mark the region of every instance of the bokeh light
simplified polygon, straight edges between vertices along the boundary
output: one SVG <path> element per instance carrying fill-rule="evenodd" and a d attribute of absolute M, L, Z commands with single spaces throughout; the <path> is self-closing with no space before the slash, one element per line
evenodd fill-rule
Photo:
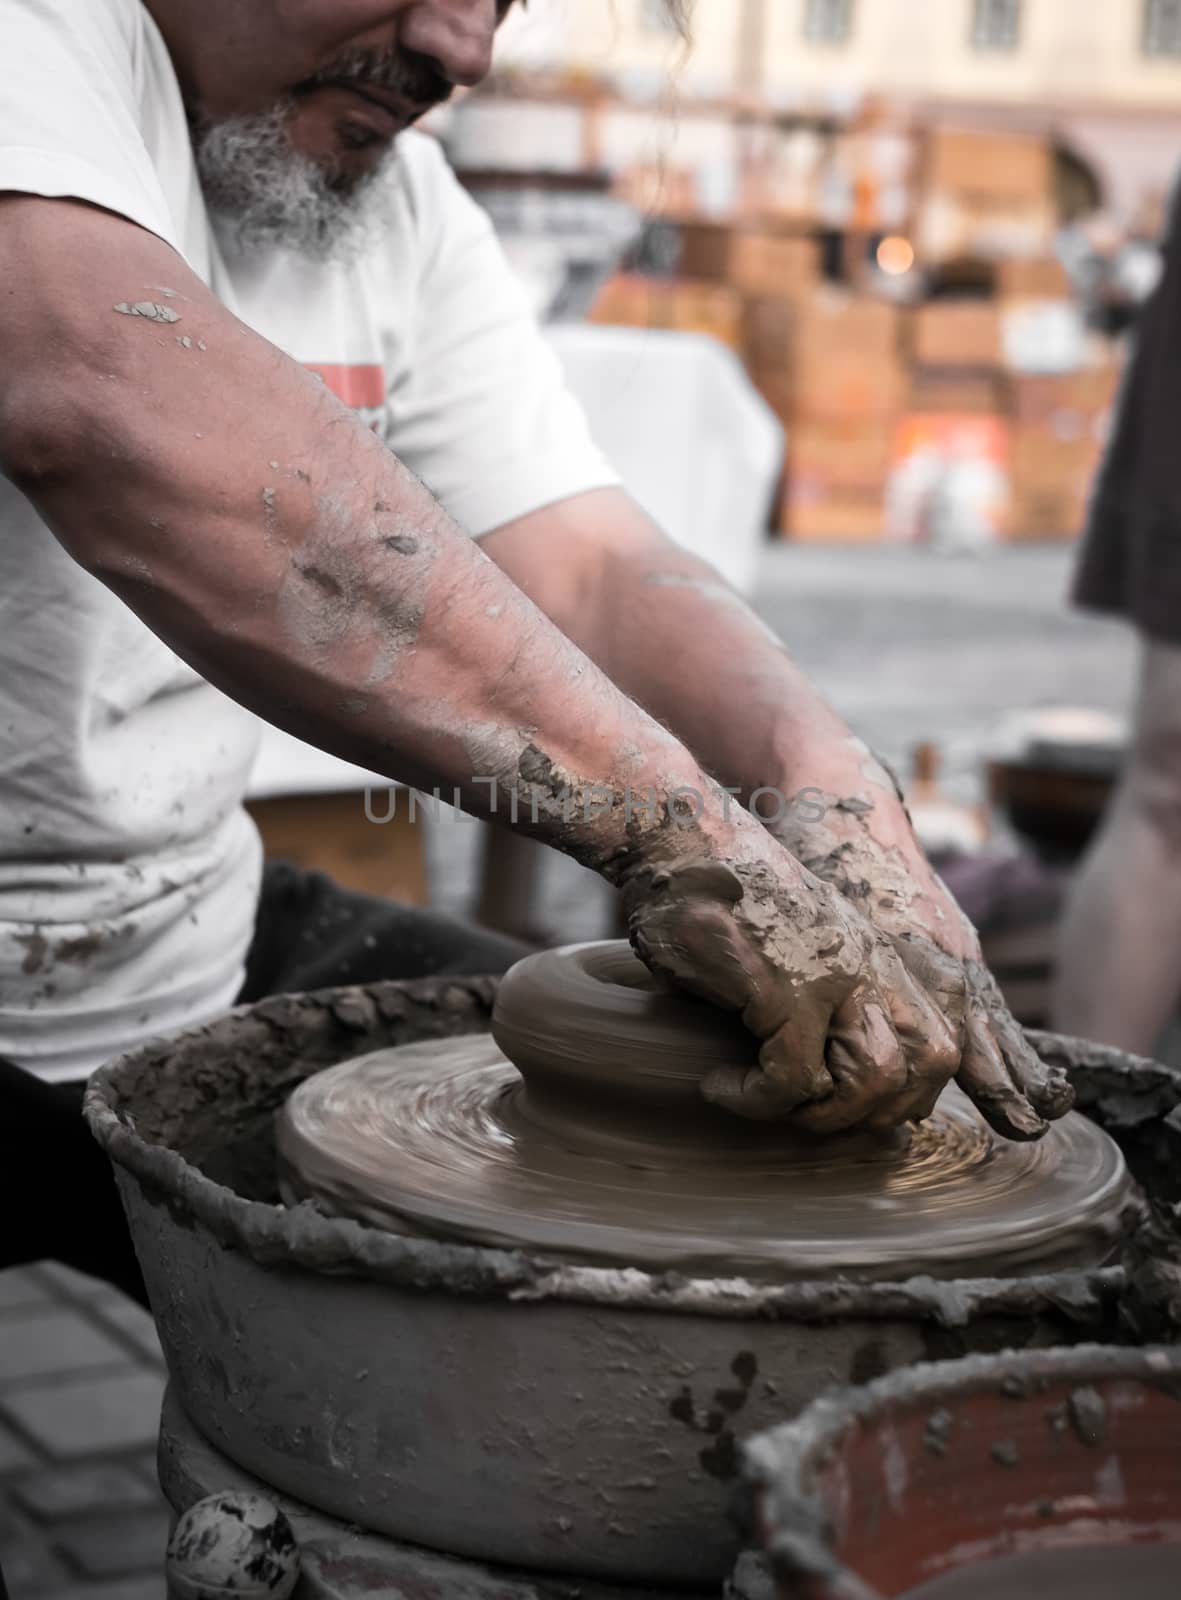
<path fill-rule="evenodd" d="M 911 270 L 915 262 L 915 251 L 909 240 L 902 236 L 894 235 L 883 239 L 879 245 L 876 254 L 877 265 L 881 271 L 889 276 L 902 276 Z"/>

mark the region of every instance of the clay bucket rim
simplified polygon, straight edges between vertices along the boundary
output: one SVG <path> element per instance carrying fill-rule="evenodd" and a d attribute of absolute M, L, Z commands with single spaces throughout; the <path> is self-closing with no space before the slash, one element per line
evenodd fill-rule
<path fill-rule="evenodd" d="M 742 1484 L 759 1508 L 758 1522 L 766 1530 L 766 1547 L 775 1572 L 792 1580 L 811 1579 L 818 1595 L 828 1591 L 851 1600 L 879 1600 L 873 1589 L 834 1558 L 828 1505 L 820 1485 L 820 1476 L 852 1430 L 886 1420 L 893 1414 L 927 1410 L 992 1389 L 1005 1393 L 1005 1382 L 1037 1387 L 1042 1382 L 1082 1385 L 1132 1379 L 1148 1384 L 1181 1383 L 1181 1346 L 1127 1347 L 1094 1343 L 1037 1350 L 1008 1350 L 992 1355 L 975 1355 L 903 1369 L 863 1385 L 846 1385 L 814 1400 L 791 1421 L 742 1442 Z"/>
<path fill-rule="evenodd" d="M 148 1042 L 102 1066 L 88 1083 L 83 1109 L 91 1131 L 115 1166 L 135 1179 L 150 1201 L 166 1204 L 182 1226 L 197 1221 L 221 1242 L 266 1268 L 293 1268 L 323 1275 L 355 1277 L 402 1289 L 529 1302 L 562 1302 L 743 1320 L 771 1320 L 815 1325 L 849 1319 L 922 1321 L 957 1329 L 982 1316 L 1049 1311 L 1077 1321 L 1090 1320 L 1117 1298 L 1124 1281 L 1123 1267 L 1070 1268 L 1022 1277 L 861 1281 L 834 1279 L 769 1282 L 741 1278 L 690 1278 L 677 1274 L 570 1264 L 527 1252 L 398 1236 L 359 1222 L 324 1216 L 309 1203 L 293 1208 L 247 1199 L 210 1178 L 173 1148 L 143 1139 L 119 1106 L 141 1075 L 199 1045 L 205 1059 L 221 1043 L 226 1053 L 243 1051 L 242 1026 L 253 1019 L 267 1023 L 281 1010 L 285 1034 L 295 1036 L 302 1017 L 309 1037 L 312 1021 L 348 1008 L 365 1013 L 368 1028 L 390 1024 L 389 1005 L 439 1005 L 440 996 L 458 995 L 455 1011 L 475 1023 L 454 1033 L 488 1032 L 496 979 L 450 977 L 335 988 L 237 1007 L 208 1023 Z M 337 1061 L 380 1045 L 341 1048 Z M 298 1037 L 292 1037 L 292 1060 L 300 1055 Z"/>

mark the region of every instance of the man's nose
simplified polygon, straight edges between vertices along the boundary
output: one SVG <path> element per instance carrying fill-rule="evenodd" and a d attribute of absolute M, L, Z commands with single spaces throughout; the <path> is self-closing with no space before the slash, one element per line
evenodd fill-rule
<path fill-rule="evenodd" d="M 472 86 L 483 80 L 490 71 L 498 17 L 497 0 L 415 0 L 403 18 L 398 39 L 404 49 L 432 59 L 449 82 L 457 86 Z"/>

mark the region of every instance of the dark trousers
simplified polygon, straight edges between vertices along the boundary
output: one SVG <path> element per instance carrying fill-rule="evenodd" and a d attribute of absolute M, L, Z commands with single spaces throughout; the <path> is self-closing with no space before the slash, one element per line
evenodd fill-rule
<path fill-rule="evenodd" d="M 329 878 L 281 863 L 268 864 L 240 1004 L 273 995 L 389 979 L 499 974 L 529 951 L 517 942 L 436 914 L 340 889 Z M 93 1140 L 80 1112 L 84 1083 L 49 1085 L 9 1063 L 0 1064 L 0 1269 L 50 1258 L 109 1282 L 146 1304 L 145 1290 L 107 1156 Z"/>

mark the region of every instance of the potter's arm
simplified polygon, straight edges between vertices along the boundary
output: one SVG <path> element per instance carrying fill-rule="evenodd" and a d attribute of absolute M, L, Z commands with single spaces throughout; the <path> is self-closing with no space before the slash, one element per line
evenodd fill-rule
<path fill-rule="evenodd" d="M 761 1065 L 716 1093 L 746 1115 L 783 1115 L 836 1089 L 824 1053 L 830 1033 L 841 1032 L 848 1079 L 869 1087 L 846 1114 L 894 1121 L 898 1086 L 941 1087 L 957 1058 L 950 1030 L 929 993 L 905 971 L 888 941 L 717 790 L 684 745 L 605 676 L 449 518 L 379 440 L 314 378 L 235 320 L 165 243 L 127 222 L 75 203 L 9 197 L 0 206 L 0 466 L 36 507 L 67 551 L 208 679 L 273 723 L 361 765 L 420 786 L 457 788 L 470 812 L 504 818 L 515 795 L 523 826 L 625 886 L 638 942 L 653 965 L 739 1013 L 761 1042 Z M 703 802 L 685 823 L 673 790 L 696 789 Z"/>
<path fill-rule="evenodd" d="M 493 533 L 483 541 L 485 550 L 615 681 L 681 737 L 719 781 L 736 789 L 743 804 L 761 787 L 796 792 L 813 787 L 841 795 L 872 786 L 896 802 L 894 785 L 795 665 L 784 646 L 729 584 L 708 564 L 673 544 L 623 490 L 604 488 L 555 505 Z"/>
<path fill-rule="evenodd" d="M 709 772 L 748 801 L 759 789 L 771 790 L 756 802 L 772 830 L 807 865 L 850 897 L 894 940 L 900 955 L 928 991 L 939 993 L 944 1014 L 962 1013 L 963 1056 L 958 1079 L 997 1128 L 1012 1138 L 1036 1136 L 1071 1103 L 1062 1085 L 1049 1080 L 982 964 L 978 938 L 924 857 L 891 776 L 817 693 L 780 643 L 732 588 L 708 565 L 673 545 L 621 490 L 602 490 L 573 499 L 498 531 L 485 539 L 485 548 L 617 683 L 683 739 Z"/>
<path fill-rule="evenodd" d="M 609 806 L 553 804 L 562 782 L 656 791 L 662 803 L 674 786 L 710 787 L 688 750 L 595 668 L 450 519 L 374 434 L 318 380 L 238 322 L 164 242 L 128 222 L 75 203 L 12 198 L 0 202 L 0 461 L 76 561 L 116 593 L 206 678 L 269 720 L 360 765 L 421 786 L 458 786 L 469 809 L 486 815 L 518 785 L 539 799 L 535 832 L 595 867 L 626 871 L 629 847 L 644 858 L 644 815 L 630 828 Z M 713 803 L 703 812 L 701 848 L 723 853 L 735 845 L 744 823 Z"/>

